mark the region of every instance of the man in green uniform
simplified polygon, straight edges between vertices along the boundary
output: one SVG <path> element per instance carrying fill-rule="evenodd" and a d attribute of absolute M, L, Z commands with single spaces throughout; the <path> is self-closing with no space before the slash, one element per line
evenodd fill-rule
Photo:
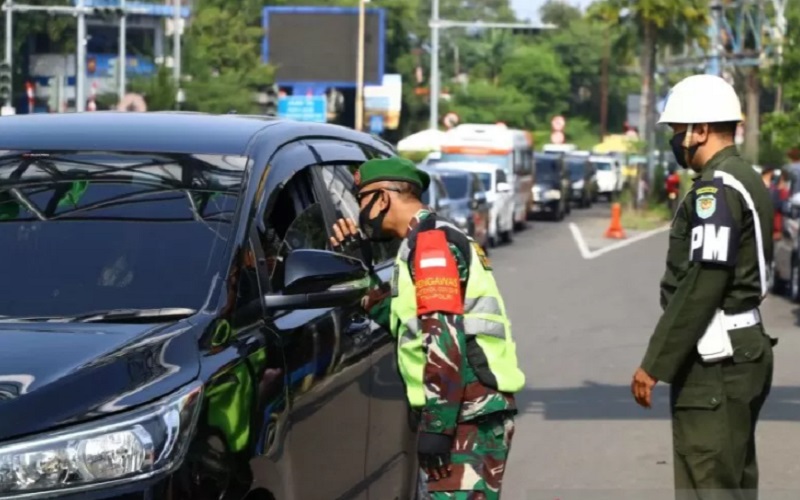
<path fill-rule="evenodd" d="M 665 273 L 661 282 L 661 314 L 640 367 L 634 374 L 631 389 L 638 404 L 650 408 L 652 388 L 659 380 L 670 384 L 676 498 L 683 500 L 750 499 L 757 498 L 758 474 L 755 444 L 755 425 L 771 386 L 774 341 L 765 334 L 758 307 L 767 293 L 767 275 L 772 252 L 773 207 L 759 174 L 739 154 L 734 144 L 735 129 L 741 118 L 741 105 L 733 88 L 721 78 L 707 74 L 687 77 L 673 88 L 659 123 L 667 123 L 675 131 L 670 145 L 679 164 L 696 172 L 692 189 L 683 200 L 672 223 Z"/>
<path fill-rule="evenodd" d="M 493 277 L 490 263 L 478 244 L 449 222 L 440 218 L 419 200 L 429 184 L 429 176 L 406 159 L 370 159 L 355 172 L 357 195 L 360 206 L 359 227 L 370 240 L 402 239 L 391 286 L 384 289 L 376 286 L 365 299 L 365 306 L 375 320 L 391 331 L 397 342 L 398 364 L 410 406 L 419 416 L 418 458 L 427 479 L 427 488 L 433 499 L 482 500 L 498 499 L 513 432 L 516 409 L 514 394 L 524 386 L 524 376 L 518 367 L 514 343 L 504 304 Z M 359 233 L 354 221 L 341 219 L 335 224 L 332 244 L 336 246 L 358 243 Z"/>

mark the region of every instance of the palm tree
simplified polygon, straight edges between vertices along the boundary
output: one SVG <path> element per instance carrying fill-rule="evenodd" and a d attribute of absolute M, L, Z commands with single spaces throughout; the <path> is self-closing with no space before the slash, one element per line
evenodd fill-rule
<path fill-rule="evenodd" d="M 657 52 L 660 47 L 675 46 L 697 40 L 702 45 L 706 44 L 706 27 L 708 26 L 709 0 L 601 0 L 595 4 L 593 11 L 605 19 L 619 19 L 621 15 L 627 14 L 640 42 L 640 67 L 642 78 L 640 127 L 640 137 L 647 139 L 654 126 L 654 107 L 655 99 L 654 84 L 656 69 Z"/>

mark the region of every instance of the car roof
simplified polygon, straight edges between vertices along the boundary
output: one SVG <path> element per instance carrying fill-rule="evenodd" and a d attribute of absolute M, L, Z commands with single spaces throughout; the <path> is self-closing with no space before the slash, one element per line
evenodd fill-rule
<path fill-rule="evenodd" d="M 557 160 L 561 159 L 565 156 L 565 152 L 552 152 L 549 151 L 545 152 L 537 152 L 534 157 L 534 160 L 538 159 Z"/>
<path fill-rule="evenodd" d="M 254 136 L 267 128 L 274 129 L 276 136 L 290 135 L 293 130 L 299 136 L 335 136 L 363 140 L 365 134 L 339 125 L 311 123 L 280 119 L 269 116 L 226 114 L 219 115 L 189 112 L 134 112 L 100 111 L 101 112 L 15 115 L 0 118 L 0 149 L 23 150 L 60 150 L 73 151 L 96 150 L 135 152 L 245 155 Z"/>
<path fill-rule="evenodd" d="M 614 157 L 603 155 L 592 155 L 588 158 L 590 162 L 596 162 L 613 163 L 616 161 Z"/>
<path fill-rule="evenodd" d="M 458 170 L 476 172 L 494 172 L 501 169 L 496 165 L 491 163 L 473 162 L 437 162 L 435 166 L 431 167 L 434 170 L 444 169 L 447 170 Z"/>

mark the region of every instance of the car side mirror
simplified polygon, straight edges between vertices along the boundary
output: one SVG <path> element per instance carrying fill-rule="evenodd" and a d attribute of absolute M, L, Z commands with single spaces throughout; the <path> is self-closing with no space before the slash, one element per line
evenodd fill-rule
<path fill-rule="evenodd" d="M 369 287 L 368 270 L 361 260 L 331 251 L 303 249 L 297 249 L 288 254 L 284 263 L 284 283 L 283 294 L 274 294 L 263 296 L 264 306 L 267 310 L 296 309 L 308 309 L 343 306 L 352 303 L 365 295 Z"/>
<path fill-rule="evenodd" d="M 497 184 L 497 192 L 500 193 L 506 193 L 511 192 L 511 185 L 505 182 L 501 182 Z"/>

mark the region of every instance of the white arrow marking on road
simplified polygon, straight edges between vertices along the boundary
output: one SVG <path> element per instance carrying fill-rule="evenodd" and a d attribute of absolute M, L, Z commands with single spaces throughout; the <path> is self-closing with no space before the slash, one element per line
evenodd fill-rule
<path fill-rule="evenodd" d="M 666 225 L 662 227 L 642 233 L 631 238 L 611 244 L 595 251 L 591 251 L 588 247 L 578 227 L 575 223 L 570 223 L 569 226 L 574 239 L 583 258 L 589 260 L 618 249 L 623 248 L 637 242 L 669 230 L 670 226 Z"/>

